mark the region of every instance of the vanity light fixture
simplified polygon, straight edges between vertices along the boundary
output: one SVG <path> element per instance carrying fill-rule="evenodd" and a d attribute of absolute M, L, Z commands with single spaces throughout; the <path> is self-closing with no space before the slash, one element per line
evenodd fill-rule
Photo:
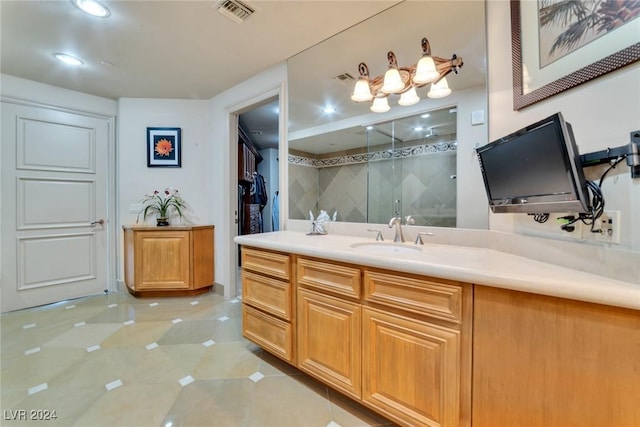
<path fill-rule="evenodd" d="M 371 111 L 380 113 L 389 111 L 390 107 L 386 96 L 383 96 L 379 97 L 375 97 L 373 100 L 372 106 L 370 107 Z"/>
<path fill-rule="evenodd" d="M 93 16 L 102 18 L 106 18 L 110 16 L 110 10 L 105 6 L 101 3 L 95 0 L 71 0 L 72 3 L 78 8 L 84 12 Z"/>
<path fill-rule="evenodd" d="M 392 94 L 401 96 L 397 104 L 404 106 L 413 105 L 420 101 L 416 89 L 431 83 L 431 87 L 427 95 L 431 98 L 440 98 L 448 96 L 451 92 L 445 76 L 452 72 L 457 73 L 463 65 L 463 60 L 455 54 L 449 59 L 431 56 L 431 49 L 426 36 L 421 42 L 423 54 L 417 64 L 407 67 L 398 67 L 396 56 L 391 50 L 387 54 L 388 69 L 385 74 L 371 79 L 368 67 L 365 63 L 360 63 L 358 67 L 360 76 L 355 85 L 351 98 L 354 102 L 367 102 L 372 101 L 371 112 L 387 112 L 390 108 L 387 97 Z"/>
<path fill-rule="evenodd" d="M 71 55 L 63 53 L 54 53 L 53 56 L 55 59 L 68 65 L 75 66 L 80 66 L 84 64 L 84 62 L 80 59 Z"/>

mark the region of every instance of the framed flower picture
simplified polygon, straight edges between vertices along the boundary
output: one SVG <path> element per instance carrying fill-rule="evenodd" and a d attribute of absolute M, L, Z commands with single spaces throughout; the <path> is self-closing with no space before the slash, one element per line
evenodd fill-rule
<path fill-rule="evenodd" d="M 147 167 L 181 167 L 181 128 L 159 127 L 147 127 Z"/>

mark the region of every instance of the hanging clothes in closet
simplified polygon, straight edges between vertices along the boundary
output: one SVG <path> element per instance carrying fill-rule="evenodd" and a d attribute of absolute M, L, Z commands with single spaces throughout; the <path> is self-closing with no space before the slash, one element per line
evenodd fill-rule
<path fill-rule="evenodd" d="M 268 196 L 265 182 L 264 177 L 260 174 L 254 171 L 253 176 L 253 182 L 251 188 L 251 203 L 259 205 L 260 216 L 259 223 L 259 231 L 261 234 L 264 230 L 263 218 L 262 217 L 262 212 L 268 201 Z"/>
<path fill-rule="evenodd" d="M 241 185 L 238 185 L 238 193 L 237 210 L 236 212 L 238 228 L 237 232 L 239 236 L 240 235 L 246 234 L 244 230 L 245 212 L 244 208 L 245 192 L 245 187 Z"/>
<path fill-rule="evenodd" d="M 279 191 L 276 191 L 273 198 L 272 203 L 272 231 L 279 231 Z"/>

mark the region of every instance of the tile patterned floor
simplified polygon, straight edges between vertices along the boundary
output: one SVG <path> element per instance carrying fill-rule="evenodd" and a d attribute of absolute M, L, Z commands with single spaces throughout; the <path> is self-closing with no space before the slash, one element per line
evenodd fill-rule
<path fill-rule="evenodd" d="M 336 427 L 393 425 L 383 418 L 342 396 L 260 349 L 241 337 L 241 304 L 239 300 L 227 301 L 215 294 L 186 298 L 137 299 L 127 294 L 117 293 L 79 299 L 46 306 L 3 314 L 0 318 L 0 374 L 2 426 L 104 426 L 141 427 L 150 426 L 173 427 L 185 426 Z M 54 412 L 57 419 L 47 421 L 39 419 Z"/>

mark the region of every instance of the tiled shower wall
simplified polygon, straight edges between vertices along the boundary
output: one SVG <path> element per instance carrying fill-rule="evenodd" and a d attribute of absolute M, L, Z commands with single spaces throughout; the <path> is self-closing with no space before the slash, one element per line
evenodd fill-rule
<path fill-rule="evenodd" d="M 338 156 L 323 160 L 314 159 L 313 155 L 289 156 L 289 217 L 293 219 L 308 219 L 310 209 L 316 216 L 320 209 L 327 211 L 331 217 L 337 210 L 337 221 L 354 222 L 387 223 L 394 212 L 394 200 L 400 199 L 402 215 L 412 215 L 416 225 L 428 225 L 450 227 L 456 227 L 456 143 L 441 143 L 396 149 L 393 156 L 388 155 L 389 151 L 378 151 L 387 154 L 385 159 L 370 153 L 368 161 L 355 156 Z"/>
<path fill-rule="evenodd" d="M 315 216 L 318 209 L 318 192 L 319 188 L 318 183 L 318 169 L 312 166 L 300 165 L 289 162 L 288 174 L 289 180 L 289 218 L 294 219 L 309 219 L 309 211 L 311 210 Z"/>

